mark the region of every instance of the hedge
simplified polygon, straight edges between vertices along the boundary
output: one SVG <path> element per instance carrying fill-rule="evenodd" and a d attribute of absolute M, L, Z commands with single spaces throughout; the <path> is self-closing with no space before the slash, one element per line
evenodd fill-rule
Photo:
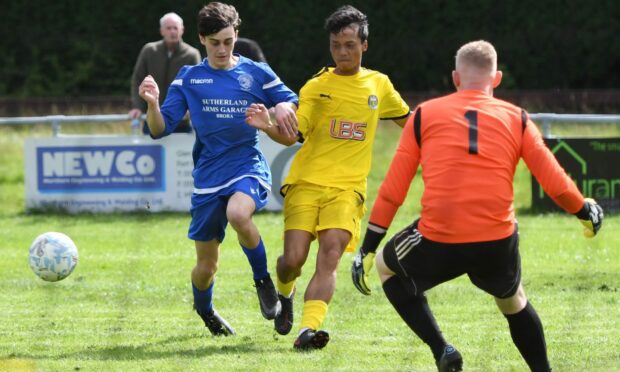
<path fill-rule="evenodd" d="M 545 0 L 480 0 L 476 1 L 412 0 L 358 0 L 350 3 L 369 15 L 370 28 L 369 49 L 364 58 L 364 66 L 389 74 L 397 89 L 405 91 L 445 91 L 451 89 L 450 73 L 456 48 L 469 40 L 486 39 L 494 43 L 498 51 L 500 67 L 504 72 L 504 89 L 612 89 L 620 86 L 620 11 L 616 0 L 580 1 Z M 5 1 L 1 29 L 3 51 L 0 55 L 0 97 L 34 97 L 120 95 L 128 94 L 131 71 L 140 48 L 146 42 L 160 39 L 158 20 L 167 11 L 175 11 L 184 18 L 186 27 L 185 41 L 205 51 L 198 41 L 195 23 L 197 11 L 206 2 L 193 0 L 178 2 L 156 0 L 106 1 L 55 0 Z M 297 90 L 313 74 L 331 61 L 328 46 L 328 36 L 323 29 L 324 19 L 343 2 L 323 1 L 246 0 L 230 2 L 237 7 L 243 21 L 239 34 L 259 41 L 272 67 L 289 86 Z"/>

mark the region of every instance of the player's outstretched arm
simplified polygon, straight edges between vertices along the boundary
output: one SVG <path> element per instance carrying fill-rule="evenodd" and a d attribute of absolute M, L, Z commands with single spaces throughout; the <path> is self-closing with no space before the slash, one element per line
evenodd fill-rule
<path fill-rule="evenodd" d="M 407 196 L 407 192 L 418 168 L 420 153 L 414 138 L 413 121 L 408 120 L 396 152 L 385 177 L 380 187 L 379 192 L 372 209 L 367 230 L 362 244 L 351 267 L 353 283 L 360 292 L 366 295 L 370 295 L 370 288 L 368 284 L 368 274 L 373 265 L 376 250 L 398 210 Z"/>
<path fill-rule="evenodd" d="M 253 103 L 246 109 L 246 118 L 245 120 L 247 124 L 257 129 L 265 132 L 270 138 L 279 143 L 289 146 L 296 142 L 296 137 L 290 137 L 280 132 L 278 125 L 271 122 L 269 110 L 262 104 Z"/>
<path fill-rule="evenodd" d="M 164 120 L 160 110 L 159 101 L 159 88 L 152 75 L 147 75 L 139 86 L 139 96 L 146 101 L 148 106 L 146 115 L 146 119 L 150 132 L 153 137 L 157 137 L 163 133 L 165 129 Z"/>
<path fill-rule="evenodd" d="M 597 204 L 595 200 L 590 198 L 586 198 L 584 205 L 575 215 L 580 221 L 584 227 L 584 236 L 591 238 L 595 236 L 601 228 L 602 226 L 604 215 L 603 209 Z"/>
<path fill-rule="evenodd" d="M 393 122 L 397 125 L 402 128 L 404 128 L 408 119 L 410 115 L 410 114 L 408 115 L 397 119 L 393 119 Z"/>
<path fill-rule="evenodd" d="M 371 291 L 368 277 L 369 273 L 373 266 L 377 248 L 381 241 L 386 236 L 386 229 L 380 227 L 369 223 L 362 245 L 355 256 L 351 269 L 353 283 L 360 292 L 365 295 L 370 295 Z"/>
<path fill-rule="evenodd" d="M 295 140 L 296 142 L 298 135 L 298 126 L 296 112 L 298 106 L 294 103 L 290 102 L 279 102 L 274 108 L 274 114 L 277 125 L 280 133 L 284 136 Z"/>
<path fill-rule="evenodd" d="M 268 109 L 262 104 L 253 103 L 247 108 L 246 113 L 246 123 L 255 128 L 261 130 L 266 131 L 275 125 L 271 122 Z"/>

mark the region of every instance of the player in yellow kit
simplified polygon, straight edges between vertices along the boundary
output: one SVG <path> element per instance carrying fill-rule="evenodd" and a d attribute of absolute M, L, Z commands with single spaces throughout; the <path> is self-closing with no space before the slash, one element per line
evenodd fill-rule
<path fill-rule="evenodd" d="M 300 331 L 294 347 L 298 349 L 318 349 L 324 347 L 329 340 L 328 332 L 318 330 L 327 313 L 328 304 L 333 296 L 336 282 L 336 271 L 344 250 L 353 251 L 360 234 L 360 221 L 365 213 L 366 179 L 371 167 L 372 146 L 380 119 L 391 119 L 403 128 L 410 111 L 386 75 L 361 67 L 362 54 L 368 49 L 368 24 L 366 15 L 351 6 L 342 6 L 326 20 L 325 28 L 330 33 L 330 51 L 336 66 L 324 68 L 304 85 L 300 93 L 300 104 L 297 112 L 299 139 L 303 144 L 293 161 L 281 192 L 284 196 L 285 235 L 284 252 L 277 262 L 277 287 L 283 311 L 275 318 L 275 330 L 284 336 L 290 332 L 293 322 L 293 297 L 295 293 L 295 283 L 308 256 L 311 242 L 318 238 L 319 244 L 315 271 L 306 289 Z M 265 108 L 254 104 L 248 109 L 247 118 L 249 124 L 264 130 L 277 141 L 277 127 L 271 126 Z"/>

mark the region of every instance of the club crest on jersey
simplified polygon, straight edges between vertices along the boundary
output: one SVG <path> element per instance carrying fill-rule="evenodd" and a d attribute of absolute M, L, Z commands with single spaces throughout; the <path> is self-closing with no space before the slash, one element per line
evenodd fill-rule
<path fill-rule="evenodd" d="M 369 109 L 376 110 L 378 107 L 378 97 L 375 95 L 370 95 L 368 98 L 368 106 L 371 108 Z"/>
<path fill-rule="evenodd" d="M 244 73 L 238 77 L 238 81 L 242 90 L 246 90 L 247 91 L 251 89 L 253 82 L 253 77 L 249 74 Z"/>

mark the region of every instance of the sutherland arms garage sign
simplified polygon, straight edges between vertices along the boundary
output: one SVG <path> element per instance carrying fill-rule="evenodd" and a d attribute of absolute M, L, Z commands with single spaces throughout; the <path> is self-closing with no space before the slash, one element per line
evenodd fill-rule
<path fill-rule="evenodd" d="M 582 193 L 587 197 L 594 198 L 604 208 L 605 212 L 620 212 L 620 138 L 544 138 L 545 143 L 565 170 L 574 181 Z M 532 206 L 534 210 L 543 211 L 558 211 L 559 209 L 544 192 L 536 180 L 532 176 Z"/>

